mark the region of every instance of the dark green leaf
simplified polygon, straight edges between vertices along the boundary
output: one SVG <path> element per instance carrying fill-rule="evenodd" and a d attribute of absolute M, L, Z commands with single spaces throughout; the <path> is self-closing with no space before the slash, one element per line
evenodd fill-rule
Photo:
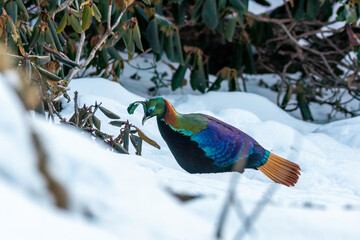
<path fill-rule="evenodd" d="M 246 50 L 248 58 L 247 62 L 249 67 L 248 71 L 250 72 L 248 73 L 255 73 L 256 71 L 256 66 L 252 50 L 251 44 L 249 43 L 247 43 L 246 46 Z"/>
<path fill-rule="evenodd" d="M 102 48 L 99 52 L 102 62 L 102 64 L 106 67 L 109 63 L 109 57 L 108 52 L 106 48 Z"/>
<path fill-rule="evenodd" d="M 133 30 L 132 29 L 133 33 L 133 39 L 137 47 L 138 48 L 142 51 L 144 51 L 141 40 L 141 36 L 140 31 L 137 20 L 136 23 L 136 24 Z"/>
<path fill-rule="evenodd" d="M 261 5 L 266 6 L 271 6 L 271 5 L 268 1 L 264 0 L 253 0 L 256 2 Z"/>
<path fill-rule="evenodd" d="M 169 32 L 170 34 L 169 35 L 165 37 L 165 51 L 167 56 L 170 61 L 174 61 L 174 53 L 173 36 L 173 31 L 171 30 Z"/>
<path fill-rule="evenodd" d="M 210 87 L 208 90 L 209 91 L 215 91 L 219 90 L 221 86 L 221 82 L 224 80 L 221 76 L 220 74 L 215 81 Z"/>
<path fill-rule="evenodd" d="M 54 81 L 58 81 L 63 80 L 60 77 L 42 68 L 38 66 L 35 66 L 36 68 L 42 76 L 44 76 L 46 79 Z"/>
<path fill-rule="evenodd" d="M 237 20 L 236 19 L 235 17 L 231 18 L 230 18 L 226 26 L 225 32 L 225 36 L 226 40 L 229 40 L 227 41 L 232 42 L 233 36 L 235 31 L 236 25 Z"/>
<path fill-rule="evenodd" d="M 37 43 L 38 40 L 40 35 L 40 29 L 36 24 L 33 29 L 29 44 L 29 47 L 33 47 L 34 44 Z"/>
<path fill-rule="evenodd" d="M 280 106 L 283 109 L 285 109 L 291 99 L 292 93 L 292 89 L 291 85 L 288 85 L 284 96 L 282 102 Z"/>
<path fill-rule="evenodd" d="M 130 134 L 130 138 L 131 142 L 132 143 L 136 150 L 136 155 L 141 155 L 142 147 L 142 139 L 139 137 L 132 134 Z"/>
<path fill-rule="evenodd" d="M 124 67 L 123 64 L 123 60 L 121 59 L 117 61 L 114 63 L 114 70 L 117 78 L 120 78 L 121 71 Z"/>
<path fill-rule="evenodd" d="M 17 5 L 20 10 L 22 13 L 24 17 L 24 20 L 27 21 L 29 17 L 28 12 L 27 14 L 27 10 L 23 2 L 23 0 L 16 0 Z"/>
<path fill-rule="evenodd" d="M 172 11 L 176 25 L 181 25 L 183 22 L 185 18 L 186 11 L 188 6 L 188 2 L 186 1 L 182 1 L 178 3 L 173 3 L 172 6 Z"/>
<path fill-rule="evenodd" d="M 217 27 L 218 23 L 218 15 L 216 5 L 216 0 L 205 0 L 202 11 L 202 19 L 205 24 L 211 29 L 213 30 Z"/>
<path fill-rule="evenodd" d="M 95 135 L 103 139 L 108 138 L 111 136 L 105 133 L 100 131 L 101 130 L 96 130 L 95 133 Z"/>
<path fill-rule="evenodd" d="M 53 38 L 50 30 L 49 27 L 45 30 L 44 34 L 45 32 L 45 42 L 51 45 L 52 48 L 56 47 L 55 46 L 54 40 Z"/>
<path fill-rule="evenodd" d="M 122 59 L 120 55 L 117 50 L 113 47 L 109 47 L 108 49 L 107 47 L 107 50 L 109 54 L 113 59 L 118 60 Z"/>
<path fill-rule="evenodd" d="M 81 18 L 82 17 L 82 13 L 79 11 L 72 8 L 71 9 L 71 14 L 77 17 L 77 18 Z"/>
<path fill-rule="evenodd" d="M 114 149 L 120 153 L 127 154 L 129 154 L 128 151 L 119 144 L 118 143 L 114 143 Z"/>
<path fill-rule="evenodd" d="M 66 93 L 68 92 L 63 92 L 63 96 L 64 96 L 66 100 L 67 98 L 67 103 L 69 103 L 71 101 L 70 96 Z"/>
<path fill-rule="evenodd" d="M 110 0 L 103 0 L 99 1 L 99 2 L 97 6 L 101 16 L 101 22 L 106 22 L 107 20 L 109 5 Z M 94 10 L 95 12 L 95 9 Z"/>
<path fill-rule="evenodd" d="M 304 12 L 306 1 L 308 0 L 299 0 L 297 3 L 297 5 L 296 10 L 294 15 L 294 19 L 299 20 L 305 17 L 305 10 Z"/>
<path fill-rule="evenodd" d="M 308 102 L 303 88 L 300 83 L 299 85 L 298 83 L 298 90 L 297 97 L 298 105 L 300 109 L 303 120 L 308 121 L 313 121 L 313 119 Z"/>
<path fill-rule="evenodd" d="M 81 108 L 79 111 L 79 122 L 83 122 L 87 117 L 89 114 L 90 114 L 88 109 L 86 108 Z M 74 122 L 75 124 L 75 121 Z"/>
<path fill-rule="evenodd" d="M 337 11 L 337 15 L 336 20 L 339 21 L 345 21 L 346 19 L 347 12 L 345 8 L 345 6 L 341 6 Z"/>
<path fill-rule="evenodd" d="M 246 12 L 247 11 L 248 1 L 249 0 L 229 0 L 230 4 L 238 11 L 239 15 L 239 16 Z"/>
<path fill-rule="evenodd" d="M 93 118 L 91 117 L 90 117 L 87 119 L 87 122 L 90 126 L 92 129 L 94 124 L 93 122 Z"/>
<path fill-rule="evenodd" d="M 76 32 L 80 34 L 82 32 L 82 28 L 78 20 L 75 15 L 72 14 L 71 16 L 70 14 L 69 21 L 71 25 L 75 31 Z"/>
<path fill-rule="evenodd" d="M 43 50 L 42 52 L 44 41 L 45 43 L 45 31 L 40 31 L 39 37 L 37 42 L 37 46 L 38 54 L 43 54 Z"/>
<path fill-rule="evenodd" d="M 123 36 L 123 40 L 127 49 L 128 53 L 128 60 L 131 60 L 135 52 L 135 46 L 133 38 L 133 31 L 130 29 L 129 28 Z"/>
<path fill-rule="evenodd" d="M 119 116 L 111 111 L 105 108 L 106 107 L 99 106 L 99 108 L 108 118 L 113 119 L 120 119 L 120 116 Z"/>
<path fill-rule="evenodd" d="M 239 83 L 236 77 L 230 77 L 228 80 L 228 87 L 229 91 L 240 91 L 240 88 Z"/>
<path fill-rule="evenodd" d="M 174 37 L 175 57 L 176 61 L 180 62 L 180 64 L 184 64 L 184 62 L 182 48 L 179 32 L 178 28 L 176 28 L 175 31 Z"/>
<path fill-rule="evenodd" d="M 75 67 L 79 67 L 79 64 L 69 59 L 67 59 L 57 56 L 59 55 L 54 54 L 54 56 L 53 54 L 54 58 L 61 62 L 65 65 L 71 68 Z"/>
<path fill-rule="evenodd" d="M 218 3 L 218 10 L 221 11 L 225 8 L 227 1 L 228 0 L 219 0 Z"/>
<path fill-rule="evenodd" d="M 191 59 L 191 54 L 187 55 L 184 65 L 179 65 L 178 69 L 177 69 L 172 78 L 171 83 L 172 91 L 176 91 L 175 90 L 183 85 L 183 83 L 186 71 L 189 63 Z"/>
<path fill-rule="evenodd" d="M 95 127 L 99 130 L 100 130 L 101 126 L 101 120 L 94 115 L 92 116 L 92 120 L 93 122 Z"/>
<path fill-rule="evenodd" d="M 203 5 L 204 0 L 200 0 L 198 1 L 197 2 L 197 3 L 193 11 L 192 16 L 192 20 L 195 22 L 197 22 L 200 16 L 201 16 L 201 11 L 200 13 L 201 8 Z"/>
<path fill-rule="evenodd" d="M 6 4 L 5 9 L 8 14 L 12 19 L 15 25 L 17 24 L 17 16 L 18 12 L 17 5 L 15 1 L 11 1 Z"/>
<path fill-rule="evenodd" d="M 146 31 L 146 37 L 153 52 L 157 54 L 160 54 L 160 50 L 159 37 L 157 23 L 155 17 L 149 24 Z"/>
<path fill-rule="evenodd" d="M 126 150 L 128 152 L 129 145 L 129 141 L 130 125 L 129 126 L 128 121 L 125 125 L 123 133 L 123 146 Z"/>
<path fill-rule="evenodd" d="M 114 126 L 121 127 L 125 124 L 126 124 L 126 121 L 111 121 L 108 123 Z"/>
<path fill-rule="evenodd" d="M 196 55 L 195 58 L 193 69 L 190 76 L 190 80 L 191 86 L 193 90 L 198 90 L 203 93 L 205 92 L 206 86 L 206 80 L 205 75 L 203 62 L 202 57 L 201 55 Z"/>
<path fill-rule="evenodd" d="M 21 38 L 22 42 L 24 42 L 27 46 L 28 44 L 27 38 L 27 34 L 26 30 L 21 27 L 19 30 L 19 31 Z M 0 36 L 1 38 L 1 34 Z"/>
<path fill-rule="evenodd" d="M 99 10 L 95 4 L 93 3 L 91 7 L 92 9 L 93 15 L 98 22 L 101 22 L 101 14 Z"/>
<path fill-rule="evenodd" d="M 56 28 L 56 24 L 52 19 L 48 18 L 47 21 L 49 27 L 52 35 L 53 40 L 55 44 L 57 51 L 62 52 L 63 50 L 63 49 L 61 45 L 60 41 L 56 32 L 57 26 Z"/>

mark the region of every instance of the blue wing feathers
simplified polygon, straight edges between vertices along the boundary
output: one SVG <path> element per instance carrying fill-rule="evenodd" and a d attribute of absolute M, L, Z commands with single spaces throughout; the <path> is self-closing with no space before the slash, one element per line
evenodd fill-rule
<path fill-rule="evenodd" d="M 201 131 L 191 136 L 191 140 L 197 142 L 199 147 L 204 151 L 207 157 L 214 160 L 214 165 L 221 167 L 226 167 L 232 165 L 239 160 L 249 158 L 250 155 L 257 156 L 256 159 L 263 155 L 260 160 L 254 159 L 250 159 L 256 163 L 256 165 L 263 165 L 267 159 L 265 150 L 252 138 L 236 128 L 217 119 L 204 115 L 207 117 L 208 121 L 207 127 Z M 261 149 L 254 148 L 255 145 L 260 147 Z"/>

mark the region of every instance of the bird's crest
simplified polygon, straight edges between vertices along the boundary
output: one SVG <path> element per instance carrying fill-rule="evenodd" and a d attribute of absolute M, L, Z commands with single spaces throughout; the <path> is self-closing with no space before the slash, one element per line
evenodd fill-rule
<path fill-rule="evenodd" d="M 129 114 L 133 114 L 137 107 L 141 104 L 143 105 L 145 111 L 146 105 L 147 104 L 143 101 L 137 101 L 133 103 L 132 103 L 128 106 L 127 110 Z"/>
<path fill-rule="evenodd" d="M 157 98 L 153 98 L 143 101 L 137 101 L 133 103 L 130 104 L 127 110 L 129 114 L 133 114 L 136 109 L 140 104 L 143 106 L 144 114 L 143 121 L 142 119 L 143 124 L 144 124 L 146 120 L 155 116 L 160 116 L 164 115 L 165 111 L 165 99 L 161 97 L 155 97 Z"/>

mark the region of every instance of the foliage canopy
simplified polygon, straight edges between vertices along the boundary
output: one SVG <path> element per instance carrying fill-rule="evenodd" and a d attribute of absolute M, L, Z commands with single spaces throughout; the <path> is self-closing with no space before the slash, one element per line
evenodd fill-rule
<path fill-rule="evenodd" d="M 218 90 L 222 81 L 227 80 L 230 91 L 246 91 L 246 83 L 243 74 L 274 73 L 280 76 L 281 82 L 271 87 L 278 92 L 278 105 L 288 111 L 300 108 L 304 120 L 313 120 L 309 106 L 310 102 L 332 105 L 333 110 L 352 116 L 357 116 L 360 110 L 348 108 L 347 102 L 360 99 L 359 61 L 360 53 L 358 34 L 358 21 L 360 14 L 359 1 L 313 0 L 290 0 L 262 14 L 255 14 L 250 6 L 271 6 L 271 1 L 261 0 L 188 0 L 145 0 L 141 1 L 125 0 L 1 0 L 0 33 L 1 41 L 8 49 L 6 53 L 13 59 L 13 64 L 23 69 L 29 81 L 39 86 L 41 102 L 51 115 L 56 110 L 52 101 L 62 94 L 70 100 L 66 93 L 70 81 L 76 76 L 87 74 L 97 75 L 118 81 L 124 68 L 124 62 L 130 62 L 136 52 L 152 52 L 157 62 L 165 55 L 171 62 L 178 63 L 169 85 L 174 90 L 188 83 L 183 79 L 188 68 L 191 72 L 189 82 L 193 90 L 202 92 Z M 210 73 L 218 75 L 216 81 L 210 82 L 208 77 Z M 118 52 L 127 50 L 128 59 L 123 59 Z M 240 76 L 243 80 L 241 86 L 238 81 Z"/>

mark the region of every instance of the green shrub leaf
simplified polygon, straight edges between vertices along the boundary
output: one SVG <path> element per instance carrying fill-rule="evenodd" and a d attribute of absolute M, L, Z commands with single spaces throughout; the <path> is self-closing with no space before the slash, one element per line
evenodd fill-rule
<path fill-rule="evenodd" d="M 102 106 L 99 106 L 99 108 L 101 111 L 102 112 L 109 118 L 112 119 L 120 119 L 120 116 L 119 116 L 111 111 Z"/>
<path fill-rule="evenodd" d="M 214 30 L 217 26 L 219 21 L 218 20 L 218 15 L 216 5 L 216 0 L 205 0 L 202 11 L 202 17 L 203 21 L 210 29 Z"/>
<path fill-rule="evenodd" d="M 92 21 L 92 12 L 90 6 L 86 5 L 83 10 L 82 15 L 82 30 L 86 31 L 91 25 Z"/>

